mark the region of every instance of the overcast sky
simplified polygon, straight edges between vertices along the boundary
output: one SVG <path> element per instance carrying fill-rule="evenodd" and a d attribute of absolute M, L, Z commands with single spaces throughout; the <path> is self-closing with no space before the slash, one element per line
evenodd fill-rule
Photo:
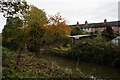
<path fill-rule="evenodd" d="M 103 22 L 105 18 L 106 19 L 108 20 L 106 21 L 114 21 L 118 20 L 118 4 L 119 0 L 27 0 L 28 4 L 34 5 L 35 6 L 39 8 L 40 9 L 44 9 L 47 15 L 53 15 L 57 13 L 58 12 L 60 12 L 63 17 L 67 20 L 67 24 L 76 24 L 77 21 L 79 21 L 79 23 L 83 24 L 87 19 L 88 23 L 92 23 Z M 3 27 L 5 24 L 5 19 L 0 12 L 0 32 L 1 32 Z"/>

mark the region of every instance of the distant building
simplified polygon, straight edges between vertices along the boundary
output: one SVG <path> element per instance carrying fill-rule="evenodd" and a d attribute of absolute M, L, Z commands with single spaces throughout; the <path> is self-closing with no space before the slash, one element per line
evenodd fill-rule
<path fill-rule="evenodd" d="M 83 31 L 88 32 L 101 31 L 101 32 L 105 30 L 107 26 L 108 27 L 112 27 L 114 33 L 120 33 L 120 21 L 115 21 L 107 22 L 107 19 L 105 19 L 104 22 L 98 23 L 89 23 L 86 21 L 85 20 L 85 24 L 73 25 L 69 25 L 72 26 L 80 26 L 81 29 L 83 29 Z"/>

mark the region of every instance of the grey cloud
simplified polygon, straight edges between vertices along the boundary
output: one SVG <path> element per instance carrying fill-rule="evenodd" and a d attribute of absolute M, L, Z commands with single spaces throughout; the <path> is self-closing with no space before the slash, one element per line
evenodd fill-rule
<path fill-rule="evenodd" d="M 102 20 L 106 18 L 109 20 L 107 21 L 117 20 L 118 18 L 118 11 L 117 7 L 118 3 L 116 3 L 120 0 L 105 0 L 107 1 L 103 0 L 99 1 L 101 0 L 27 0 L 29 4 L 35 5 L 36 6 L 40 9 L 45 9 L 46 13 L 49 15 L 53 15 L 58 12 L 61 12 L 61 15 L 67 19 L 69 25 L 70 24 L 75 24 L 78 20 L 80 23 L 84 23 L 85 20 L 88 20 L 88 22 L 99 22 L 104 21 Z M 0 26 L 3 26 L 5 22 L 5 19 L 3 22 L 3 18 L 0 14 Z"/>
<path fill-rule="evenodd" d="M 114 20 L 118 18 L 118 3 L 116 2 L 110 2 L 106 3 L 101 3 L 101 5 L 100 5 L 96 8 L 92 14 L 94 15 L 94 18 L 99 18 L 97 19 L 102 18 L 109 18 Z"/>

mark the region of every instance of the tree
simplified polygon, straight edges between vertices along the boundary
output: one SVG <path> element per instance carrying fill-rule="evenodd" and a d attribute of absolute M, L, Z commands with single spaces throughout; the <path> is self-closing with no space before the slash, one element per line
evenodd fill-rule
<path fill-rule="evenodd" d="M 8 21 L 8 24 L 10 20 L 14 19 L 15 17 L 19 17 L 19 19 L 24 17 L 23 16 L 25 16 L 28 10 L 29 10 L 29 5 L 27 5 L 27 2 L 25 0 L 0 0 L 0 12 L 2 12 L 4 17 L 7 18 Z M 21 24 L 24 24 L 24 21 L 22 21 L 22 23 L 20 24 L 21 25 L 21 27 L 24 27 L 24 25 Z M 11 26 L 12 24 L 15 25 L 12 22 L 11 25 L 9 24 Z M 19 25 L 17 25 L 17 28 Z M 24 45 L 24 42 L 23 45 Z M 16 19 L 15 19 L 16 20 Z M 7 25 L 6 25 L 7 26 Z M 10 29 L 10 28 L 9 29 Z"/>
<path fill-rule="evenodd" d="M 70 34 L 71 35 L 79 35 L 83 34 L 83 33 L 79 26 L 72 26 L 72 30 Z"/>
<path fill-rule="evenodd" d="M 26 4 L 28 3 L 24 0 L 0 0 L 0 12 L 2 12 L 4 17 L 5 17 L 6 19 L 7 17 L 8 22 L 11 20 L 8 20 L 9 19 L 13 20 L 11 19 L 18 17 L 20 17 L 18 18 L 22 20 L 22 22 L 21 25 L 23 26 L 20 27 L 24 28 L 24 26 L 24 25 L 22 25 L 23 24 L 24 24 L 24 20 L 23 22 L 22 17 L 23 19 L 23 15 L 24 17 L 29 9 L 29 5 Z M 25 44 L 26 43 L 22 43 L 22 46 L 20 48 L 24 46 Z M 23 30 L 23 35 L 24 33 L 24 29 Z M 21 41 L 23 42 L 26 40 Z"/>
<path fill-rule="evenodd" d="M 71 31 L 71 28 L 66 24 L 66 20 L 63 18 L 62 17 L 60 14 L 61 13 L 58 13 L 53 16 L 50 16 L 49 20 L 48 18 L 49 25 L 46 25 L 45 27 L 45 31 L 44 38 L 45 44 L 54 46 L 56 43 L 58 45 L 64 42 L 67 42 L 68 38 L 67 39 L 66 35 L 69 35 Z"/>
<path fill-rule="evenodd" d="M 29 6 L 28 6 L 26 1 L 24 0 L 0 0 L 0 12 L 4 13 L 3 17 L 4 16 L 6 18 L 14 17 L 18 16 L 18 14 L 22 16 L 23 15 L 25 14 L 28 9 L 29 11 Z"/>
<path fill-rule="evenodd" d="M 49 25 L 50 23 L 53 27 L 54 25 L 57 30 L 62 32 L 63 34 L 68 35 L 70 34 L 71 30 L 71 28 L 66 24 L 66 20 L 63 18 L 62 17 L 60 14 L 61 13 L 58 13 L 53 16 L 50 16 L 49 21 Z"/>
<path fill-rule="evenodd" d="M 114 36 L 116 35 L 114 35 L 112 27 L 109 26 L 105 28 L 107 29 L 103 31 L 103 36 L 104 36 L 109 39 L 111 40 L 116 37 Z"/>
<path fill-rule="evenodd" d="M 3 15 L 5 18 L 7 18 L 8 22 L 9 23 L 9 21 L 11 22 L 13 18 L 19 17 L 19 20 L 20 18 L 23 18 L 24 15 L 26 15 L 26 13 L 29 10 L 29 6 L 27 5 L 27 2 L 24 0 L 24 1 L 21 1 L 21 0 L 6 0 L 5 2 L 4 0 L 0 0 L 0 12 L 4 13 L 4 15 Z M 17 52 L 18 53 L 18 56 L 17 56 L 17 63 L 16 63 L 16 66 L 15 69 L 16 69 L 20 61 L 21 53 L 24 53 L 22 51 L 24 51 L 24 47 L 25 47 L 25 42 L 24 42 L 25 41 L 25 35 L 24 35 L 24 25 L 23 26 L 21 26 L 22 28 L 21 28 L 22 30 L 18 30 L 18 28 L 17 29 L 15 27 L 16 31 L 18 31 L 18 32 L 15 32 L 13 31 L 13 33 L 19 33 L 19 31 L 21 32 L 23 32 L 22 34 L 23 34 L 22 36 L 21 35 L 19 35 L 19 38 L 18 38 L 18 35 L 14 37 L 13 36 L 11 38 L 8 38 L 8 39 L 11 39 L 9 41 L 14 43 L 14 41 L 11 40 L 15 40 L 16 43 L 16 40 L 15 39 L 19 39 L 19 40 L 17 40 L 17 41 L 21 41 L 20 44 L 18 44 L 19 46 L 18 50 L 17 50 L 18 52 Z M 4 33 L 3 34 L 6 34 L 7 32 L 6 31 L 8 31 L 8 33 L 9 33 L 9 31 L 11 31 L 12 29 L 8 28 L 9 25 L 12 26 L 11 28 L 15 28 L 13 27 L 14 26 L 14 24 L 12 25 L 9 24 L 9 25 L 6 25 L 7 26 L 8 30 L 6 28 L 5 31 L 3 31 Z M 6 39 L 6 38 L 4 38 L 5 37 L 5 35 L 3 36 L 3 40 L 6 41 L 4 39 Z M 21 23 L 20 25 L 24 24 L 24 22 Z M 10 18 L 11 20 L 9 20 Z M 19 43 L 19 42 L 17 42 L 17 43 Z M 7 36 L 7 37 L 9 37 Z M 12 24 L 12 23 L 11 24 Z M 8 34 L 9 35 L 9 34 Z M 16 34 L 15 35 L 16 35 Z M 6 45 L 6 44 L 5 44 Z"/>
<path fill-rule="evenodd" d="M 7 18 L 8 22 L 13 19 L 17 17 L 19 17 L 19 19 L 23 20 L 21 18 L 23 18 L 23 16 L 25 16 L 28 10 L 29 10 L 29 6 L 25 0 L 0 0 L 0 12 L 2 12 L 4 17 Z M 21 27 L 24 27 L 24 25 L 22 25 L 22 24 L 24 24 L 24 21 L 22 21 L 22 23 L 21 23 Z M 12 23 L 11 23 L 12 26 Z M 19 26 L 19 25 L 16 25 Z M 23 45 L 24 45 L 24 42 Z M 11 18 L 13 18 L 11 19 Z M 25 32 L 23 31 L 23 32 Z M 21 37 L 21 38 L 23 38 Z M 15 20 L 16 20 L 16 19 Z M 10 25 L 10 24 L 9 24 Z M 13 24 L 14 25 L 14 24 Z M 6 25 L 7 26 L 7 25 Z M 24 33 L 23 33 L 24 34 Z"/>
<path fill-rule="evenodd" d="M 22 25 L 23 21 L 18 17 L 14 17 L 16 18 L 8 18 L 7 21 L 6 25 L 5 25 L 2 33 L 3 39 L 3 43 L 2 43 L 4 47 L 6 47 L 17 52 L 17 56 L 18 54 L 17 59 L 15 69 L 17 68 L 20 62 L 20 58 L 22 53 L 24 53 L 25 49 L 24 46 L 26 45 L 24 45 L 26 40 L 25 39 L 25 34 L 23 30 L 23 23 Z"/>
<path fill-rule="evenodd" d="M 45 31 L 44 28 L 47 23 L 47 18 L 45 12 L 43 10 L 39 9 L 38 8 L 34 6 L 30 6 L 31 10 L 30 8 L 30 11 L 28 11 L 26 16 L 24 16 L 26 23 L 26 30 L 28 33 L 28 43 L 27 41 L 28 48 L 30 51 L 37 52 L 40 50 L 41 46 L 43 46 L 44 42 L 43 40 L 43 36 Z"/>
<path fill-rule="evenodd" d="M 8 18 L 7 21 L 6 25 L 5 25 L 3 30 L 2 33 L 3 39 L 3 43 L 2 43 L 4 47 L 6 47 L 12 50 L 16 50 L 14 51 L 18 50 L 18 48 L 23 44 L 20 44 L 24 42 L 22 42 L 23 40 L 23 33 L 21 29 L 22 25 L 23 26 L 21 18 L 20 20 L 19 17 L 15 17 L 17 18 Z"/>
<path fill-rule="evenodd" d="M 30 10 L 28 11 L 26 16 L 24 16 L 25 20 L 26 22 L 27 20 L 27 26 L 30 27 L 34 24 L 36 23 L 37 24 L 40 26 L 44 27 L 47 23 L 47 19 L 46 14 L 43 10 L 39 9 L 36 7 L 31 5 L 30 8 Z"/>

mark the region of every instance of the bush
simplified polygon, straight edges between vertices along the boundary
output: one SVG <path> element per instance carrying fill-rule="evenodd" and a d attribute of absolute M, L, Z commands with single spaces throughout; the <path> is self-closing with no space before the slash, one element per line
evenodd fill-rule
<path fill-rule="evenodd" d="M 14 59 L 16 54 L 13 53 L 15 52 L 12 52 L 9 50 L 5 48 L 3 48 L 3 54 L 4 58 L 3 62 L 3 66 L 2 70 L 3 76 L 2 78 L 4 79 L 5 78 L 22 78 L 20 79 L 25 78 L 72 78 L 70 77 L 74 78 L 79 77 L 77 78 L 84 77 L 84 74 L 79 70 L 73 71 L 70 69 L 65 69 L 61 67 L 60 67 L 55 63 L 41 59 L 33 57 L 35 58 L 32 58 L 32 60 L 31 58 L 33 53 L 28 53 L 28 56 L 27 54 L 22 55 L 24 59 L 21 58 L 21 64 L 20 64 L 18 69 L 16 70 L 13 68 L 16 66 L 15 62 L 16 64 L 16 59 Z M 28 60 L 31 59 L 30 61 L 28 63 L 27 59 Z"/>
<path fill-rule="evenodd" d="M 79 26 L 72 26 L 71 28 L 72 30 L 70 34 L 70 35 L 74 36 L 72 35 L 79 35 L 83 34 L 83 32 Z"/>
<path fill-rule="evenodd" d="M 120 48 L 110 42 L 107 42 L 104 38 L 100 37 L 96 37 L 98 38 L 90 39 L 84 39 L 79 41 L 79 43 L 74 46 L 73 46 L 71 50 L 67 56 L 70 58 L 74 59 L 81 58 L 79 59 L 85 61 L 89 62 L 92 62 L 99 63 L 103 65 L 105 65 L 118 66 L 116 67 L 120 66 Z"/>

